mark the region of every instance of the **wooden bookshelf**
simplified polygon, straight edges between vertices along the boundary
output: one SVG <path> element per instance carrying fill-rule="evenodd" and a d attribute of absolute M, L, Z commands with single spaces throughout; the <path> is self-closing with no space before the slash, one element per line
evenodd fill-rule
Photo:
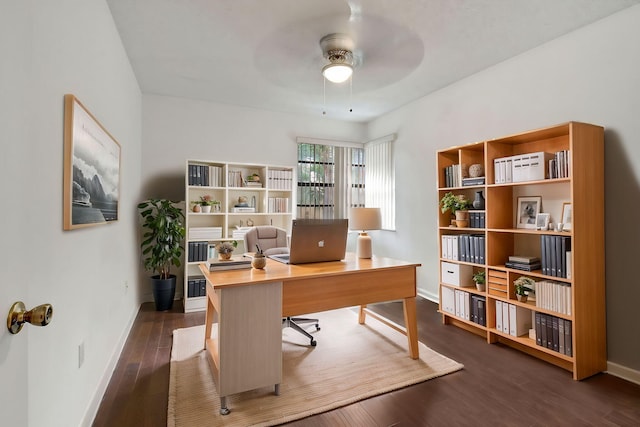
<path fill-rule="evenodd" d="M 505 292 L 491 291 L 488 282 L 485 292 L 477 292 L 472 282 L 460 283 L 461 288 L 443 282 L 442 271 L 440 275 L 440 310 L 444 324 L 452 324 L 486 337 L 488 343 L 500 342 L 571 371 L 575 380 L 580 380 L 606 370 L 606 346 L 604 228 L 604 131 L 602 127 L 584 123 L 571 122 L 505 137 L 437 151 L 438 177 L 438 201 L 449 191 L 455 194 L 464 194 L 472 201 L 476 191 L 482 191 L 485 199 L 485 228 L 452 228 L 450 214 L 439 211 L 438 241 L 440 246 L 444 235 L 476 234 L 485 236 L 485 263 L 472 263 L 474 271 L 485 269 L 488 278 L 490 271 L 506 278 Z M 532 329 L 535 329 L 535 312 L 571 322 L 571 354 L 565 354 L 541 344 L 527 334 L 516 336 L 496 328 L 496 301 L 528 309 L 532 317 Z M 568 164 L 566 177 L 550 177 L 548 159 L 544 165 L 544 177 L 516 182 L 501 182 L 494 166 L 495 159 L 541 152 L 554 154 L 566 150 L 565 160 Z M 570 268 L 567 277 L 559 277 L 542 270 L 528 272 L 504 267 L 510 255 L 525 255 L 541 257 L 543 236 L 568 236 L 571 245 Z M 552 281 L 567 289 L 571 303 L 560 312 L 540 307 L 536 301 L 519 302 L 516 298 L 513 282 L 524 274 L 538 281 Z M 570 203 L 572 207 L 571 229 L 561 231 L 518 228 L 516 224 L 518 197 L 541 196 L 541 212 L 550 213 L 552 223 L 561 222 L 563 204 Z M 442 288 L 462 289 L 474 295 L 482 294 L 486 299 L 486 326 L 467 321 L 443 309 Z M 465 167 L 478 162 L 484 166 L 485 180 L 484 185 L 446 187 L 445 167 L 460 163 L 458 182 L 462 182 Z M 470 263 L 443 257 L 445 252 L 441 246 L 441 261 L 462 265 Z"/>

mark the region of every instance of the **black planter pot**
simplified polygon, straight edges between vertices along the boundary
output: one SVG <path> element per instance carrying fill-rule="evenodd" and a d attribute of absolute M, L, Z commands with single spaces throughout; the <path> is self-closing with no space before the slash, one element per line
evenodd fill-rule
<path fill-rule="evenodd" d="M 176 286 L 176 276 L 172 275 L 167 279 L 160 279 L 159 275 L 151 276 L 152 289 L 157 312 L 160 311 L 170 310 L 172 307 L 174 299 Z"/>

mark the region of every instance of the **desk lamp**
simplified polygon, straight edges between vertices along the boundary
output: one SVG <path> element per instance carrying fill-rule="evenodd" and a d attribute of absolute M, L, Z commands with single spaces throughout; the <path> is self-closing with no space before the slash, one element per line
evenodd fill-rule
<path fill-rule="evenodd" d="M 357 256 L 360 258 L 371 258 L 372 256 L 371 238 L 366 233 L 367 230 L 376 230 L 381 228 L 381 214 L 379 208 L 351 208 L 350 213 L 350 229 L 355 230 L 362 230 L 359 235 L 357 241 Z"/>

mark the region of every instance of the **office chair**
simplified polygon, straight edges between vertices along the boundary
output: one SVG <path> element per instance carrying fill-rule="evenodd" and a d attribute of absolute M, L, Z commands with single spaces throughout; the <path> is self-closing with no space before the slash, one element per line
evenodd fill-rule
<path fill-rule="evenodd" d="M 257 246 L 262 250 L 265 256 L 285 253 L 289 253 L 287 242 L 286 230 L 273 226 L 256 226 L 247 231 L 244 236 L 244 240 L 245 250 L 250 252 L 257 250 Z M 287 317 L 282 319 L 282 328 L 290 327 L 309 338 L 311 346 L 316 346 L 317 343 L 313 336 L 299 325 L 303 323 L 315 323 L 316 331 L 320 330 L 319 319 L 292 317 Z"/>

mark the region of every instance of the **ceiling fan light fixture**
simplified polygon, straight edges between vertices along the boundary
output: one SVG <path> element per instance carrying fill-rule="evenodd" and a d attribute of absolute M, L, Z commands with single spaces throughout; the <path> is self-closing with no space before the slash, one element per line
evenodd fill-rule
<path fill-rule="evenodd" d="M 330 62 L 322 68 L 322 74 L 328 80 L 333 83 L 341 83 L 347 80 L 352 76 L 354 68 L 354 63 L 353 50 L 354 44 L 351 38 L 347 34 L 334 33 L 325 36 L 320 40 L 320 44 L 324 57 Z"/>
<path fill-rule="evenodd" d="M 341 83 L 349 79 L 353 73 L 353 69 L 350 64 L 342 63 L 332 63 L 323 67 L 322 73 L 325 78 L 331 82 L 336 83 Z"/>

